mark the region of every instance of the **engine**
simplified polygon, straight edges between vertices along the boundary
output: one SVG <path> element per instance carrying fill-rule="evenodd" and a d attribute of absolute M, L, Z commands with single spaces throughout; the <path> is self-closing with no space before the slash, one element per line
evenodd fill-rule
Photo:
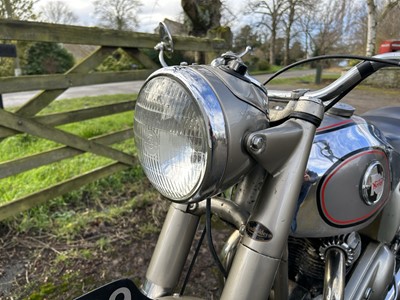
<path fill-rule="evenodd" d="M 346 255 L 346 274 L 350 271 L 355 261 L 359 258 L 361 251 L 361 237 L 354 232 L 349 234 L 327 238 L 321 238 L 307 239 L 290 237 L 288 243 L 289 257 L 288 255 L 289 273 L 289 278 L 294 284 L 291 292 L 292 296 L 296 295 L 296 299 L 304 299 L 313 298 L 321 294 L 323 290 L 323 282 L 325 270 L 324 253 L 331 247 L 336 247 L 342 249 Z"/>

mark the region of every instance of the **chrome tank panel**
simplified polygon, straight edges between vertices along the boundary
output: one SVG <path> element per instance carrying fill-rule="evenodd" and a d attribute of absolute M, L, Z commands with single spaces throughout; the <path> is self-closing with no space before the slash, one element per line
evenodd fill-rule
<path fill-rule="evenodd" d="M 355 116 L 347 118 L 326 114 L 323 122 L 318 129 L 313 144 L 301 192 L 298 201 L 298 208 L 291 227 L 291 235 L 299 237 L 325 237 L 348 233 L 362 228 L 371 223 L 389 199 L 391 191 L 391 172 L 389 164 L 389 148 L 385 139 L 377 128 L 369 124 L 362 118 Z"/>

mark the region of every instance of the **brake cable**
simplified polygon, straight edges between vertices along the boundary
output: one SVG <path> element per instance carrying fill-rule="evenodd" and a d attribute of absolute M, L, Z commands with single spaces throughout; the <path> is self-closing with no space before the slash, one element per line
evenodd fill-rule
<path fill-rule="evenodd" d="M 206 224 L 207 238 L 209 249 L 211 253 L 215 263 L 225 278 L 227 278 L 227 272 L 221 262 L 215 249 L 212 238 L 211 225 L 211 198 L 207 198 L 206 203 Z"/>
<path fill-rule="evenodd" d="M 190 264 L 182 286 L 181 290 L 179 294 L 181 296 L 183 295 L 187 285 L 189 281 L 189 278 L 193 269 L 196 259 L 197 258 L 202 244 L 207 230 L 205 225 L 200 238 L 198 241 L 192 260 Z"/>
<path fill-rule="evenodd" d="M 219 258 L 214 246 L 212 238 L 211 221 L 211 198 L 207 198 L 206 203 L 206 223 L 203 230 L 200 238 L 197 243 L 193 257 L 187 272 L 179 294 L 181 296 L 183 295 L 187 285 L 194 266 L 196 260 L 198 256 L 201 246 L 207 233 L 207 240 L 209 248 L 215 263 L 220 271 L 223 275 L 226 280 L 227 276 L 227 272 L 223 266 Z"/>

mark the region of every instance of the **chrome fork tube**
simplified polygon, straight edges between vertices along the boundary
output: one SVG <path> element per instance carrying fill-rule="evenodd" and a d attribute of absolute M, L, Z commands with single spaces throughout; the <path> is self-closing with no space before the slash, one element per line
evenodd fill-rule
<path fill-rule="evenodd" d="M 325 274 L 324 279 L 323 300 L 344 300 L 345 280 L 345 262 L 346 256 L 343 250 L 333 247 L 328 249 L 325 255 Z"/>
<path fill-rule="evenodd" d="M 263 299 L 268 298 L 284 253 L 292 219 L 296 209 L 297 201 L 316 128 L 315 123 L 302 119 L 312 116 L 316 119 L 323 119 L 323 108 L 321 102 L 317 99 L 301 99 L 294 113 L 300 118 L 292 119 L 279 126 L 251 134 L 248 138 L 248 149 L 253 156 L 269 173 L 246 227 L 245 233 L 232 264 L 221 298 L 222 300 Z M 256 147 L 252 147 L 252 141 L 257 140 Z M 260 140 L 265 142 L 261 145 Z"/>
<path fill-rule="evenodd" d="M 155 249 L 148 269 L 146 275 L 146 279 L 142 287 L 142 290 L 146 296 L 152 299 L 171 294 L 177 285 L 185 263 L 199 222 L 199 217 L 186 212 L 187 205 L 172 204 L 170 207 Z"/>
<path fill-rule="evenodd" d="M 399 298 L 400 294 L 400 270 L 398 270 L 395 274 L 393 280 L 393 284 L 390 289 L 385 298 L 385 300 L 395 300 Z"/>
<path fill-rule="evenodd" d="M 275 280 L 273 288 L 273 295 L 270 295 L 270 299 L 273 300 L 285 300 L 289 299 L 289 292 L 288 288 L 289 284 L 288 275 L 288 250 L 286 246 L 286 248 L 284 254 L 281 260 Z"/>

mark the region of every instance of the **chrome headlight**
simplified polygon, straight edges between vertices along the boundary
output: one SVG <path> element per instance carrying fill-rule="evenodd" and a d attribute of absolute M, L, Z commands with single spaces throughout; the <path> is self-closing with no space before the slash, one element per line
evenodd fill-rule
<path fill-rule="evenodd" d="M 140 92 L 136 103 L 134 128 L 135 138 L 139 159 L 149 180 L 161 194 L 172 200 L 180 202 L 197 201 L 216 193 L 227 184 L 231 182 L 251 166 L 251 160 L 241 147 L 241 143 L 244 133 L 266 127 L 267 121 L 266 114 L 237 98 L 217 76 L 204 67 L 170 67 L 156 72 L 148 79 Z M 232 161 L 235 167 L 230 167 L 228 162 L 231 158 L 238 161 Z M 238 169 L 232 177 L 231 169 Z M 235 128 L 231 128 L 231 122 L 235 122 Z M 229 141 L 233 137 L 238 139 L 234 142 Z M 239 130 L 232 133 L 230 129 Z M 233 107 L 223 107 L 228 104 Z"/>

